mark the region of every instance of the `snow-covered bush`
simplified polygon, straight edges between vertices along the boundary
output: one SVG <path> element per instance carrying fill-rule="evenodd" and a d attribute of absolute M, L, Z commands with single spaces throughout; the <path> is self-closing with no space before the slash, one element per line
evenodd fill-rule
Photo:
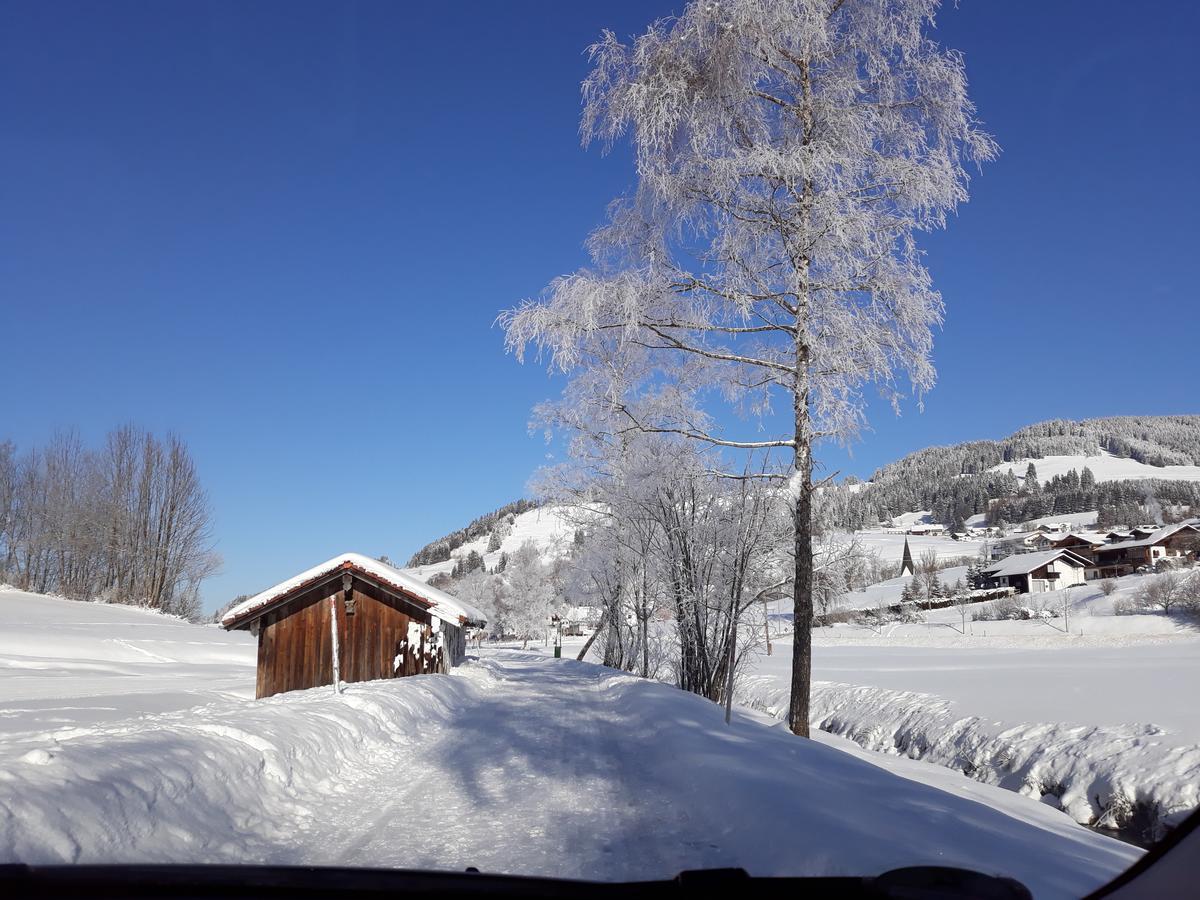
<path fill-rule="evenodd" d="M 1057 610 L 1049 608 L 1043 603 L 1032 601 L 1030 605 L 1019 603 L 1015 596 L 1008 596 L 984 605 L 972 615 L 972 621 L 1033 620 L 1058 618 L 1059 614 Z"/>

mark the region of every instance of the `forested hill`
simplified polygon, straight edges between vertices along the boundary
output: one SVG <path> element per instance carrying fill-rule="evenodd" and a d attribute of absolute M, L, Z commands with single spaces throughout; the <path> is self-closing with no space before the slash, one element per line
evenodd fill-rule
<path fill-rule="evenodd" d="M 430 542 L 419 550 L 408 560 L 407 567 L 415 567 L 451 560 L 453 550 L 474 539 L 490 533 L 500 521 L 536 508 L 540 505 L 536 500 L 519 499 L 478 517 L 463 528 Z"/>
<path fill-rule="evenodd" d="M 930 509 L 935 519 L 953 526 L 978 513 L 988 514 L 991 519 L 1015 523 L 1045 515 L 1097 510 L 1115 521 L 1151 521 L 1163 515 L 1161 507 L 1200 508 L 1200 415 L 1096 418 L 1082 421 L 1054 420 L 1028 426 L 1003 439 L 979 441 L 922 449 L 877 470 L 868 484 L 848 482 L 825 489 L 821 497 L 827 523 L 849 529 L 868 527 L 901 513 Z M 504 521 L 540 506 L 534 500 L 519 500 L 481 516 L 463 528 L 429 543 L 410 557 L 409 568 L 449 561 L 458 547 L 490 533 Z M 1026 483 L 1027 461 L 1049 457 L 1079 457 L 1077 467 L 1053 476 L 1045 465 L 1034 483 Z M 1104 463 L 1114 458 L 1140 463 L 1137 473 L 1123 472 L 1117 481 Z M 1184 478 L 1167 466 L 1197 466 L 1195 481 Z"/>
<path fill-rule="evenodd" d="M 1068 473 L 1038 484 L 1024 485 L 1025 464 L 1017 466 L 1016 478 L 1002 463 L 1066 456 L 1088 457 L 1104 454 L 1158 468 L 1169 466 L 1200 466 L 1200 415 L 1178 416 L 1124 416 L 1077 421 L 1055 420 L 1030 425 L 1001 440 L 985 440 L 919 450 L 876 471 L 867 485 L 841 485 L 825 492 L 828 514 L 838 526 L 859 528 L 907 511 L 932 510 L 935 519 L 951 524 L 979 513 L 991 513 L 1012 522 L 1042 515 L 1134 503 L 1194 504 L 1198 499 L 1195 481 L 1159 481 L 1151 469 L 1143 479 L 1124 476 L 1122 481 L 1105 481 L 1103 472 L 1083 471 L 1087 462 L 1083 458 L 1074 478 Z M 1002 501 L 999 505 L 988 502 L 996 497 Z"/>

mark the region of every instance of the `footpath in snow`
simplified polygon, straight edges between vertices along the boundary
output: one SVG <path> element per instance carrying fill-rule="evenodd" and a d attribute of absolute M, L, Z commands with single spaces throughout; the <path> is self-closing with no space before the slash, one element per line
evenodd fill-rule
<path fill-rule="evenodd" d="M 608 879 L 667 877 L 689 867 L 742 866 L 755 874 L 872 874 L 914 864 L 958 865 L 1017 877 L 1042 897 L 1077 897 L 1133 862 L 1137 849 L 1082 829 L 1057 810 L 928 766 L 837 748 L 835 738 L 804 742 L 747 714 L 726 728 L 719 708 L 701 698 L 593 665 L 501 650 L 447 675 L 350 685 L 341 697 L 324 688 L 256 701 L 228 700 L 191 710 L 78 729 L 54 739 L 28 735 L 0 742 L 0 861 L 257 862 L 447 868 Z M 921 777 L 927 770 L 940 773 L 940 785 Z"/>

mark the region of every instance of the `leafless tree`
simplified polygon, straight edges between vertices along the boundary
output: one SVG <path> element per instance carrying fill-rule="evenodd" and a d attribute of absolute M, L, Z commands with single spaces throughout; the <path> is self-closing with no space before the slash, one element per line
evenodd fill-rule
<path fill-rule="evenodd" d="M 185 444 L 173 435 L 162 441 L 129 425 L 111 433 L 102 452 L 92 452 L 73 431 L 55 434 L 45 448 L 17 457 L 10 443 L 0 450 L 0 553 L 6 578 L 29 590 L 58 592 L 70 597 L 132 603 L 184 615 L 199 615 L 199 584 L 219 567 L 219 558 L 212 552 L 209 504 Z"/>

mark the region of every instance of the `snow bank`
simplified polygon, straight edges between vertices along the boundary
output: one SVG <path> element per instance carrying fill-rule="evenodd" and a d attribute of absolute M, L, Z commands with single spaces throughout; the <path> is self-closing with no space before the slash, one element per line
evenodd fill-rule
<path fill-rule="evenodd" d="M 802 741 L 741 714 L 726 728 L 719 708 L 701 698 L 585 663 L 507 652 L 461 668 L 453 676 L 427 676 L 351 685 L 341 697 L 321 688 L 257 701 L 238 701 L 96 728 L 58 741 L 21 741 L 0 745 L 0 862 L 246 862 L 444 867 L 612 879 L 666 877 L 686 868 L 740 865 L 755 874 L 870 874 L 910 864 L 958 865 L 1017 877 L 1042 897 L 1074 897 L 1085 893 L 1137 859 L 1138 850 L 1080 828 L 1056 810 L 981 784 L 930 786 L 911 768 L 894 771 L 819 741 Z"/>
<path fill-rule="evenodd" d="M 847 683 L 817 682 L 812 689 L 812 724 L 823 731 L 850 739 L 866 749 L 921 760 L 955 769 L 970 777 L 1061 808 L 1079 824 L 1105 828 L 1148 827 L 1155 838 L 1200 805 L 1200 747 L 1158 726 L 1142 724 L 1084 725 L 1035 723 L 1011 725 L 965 713 L 960 705 L 936 695 Z M 785 716 L 789 692 L 777 677 L 749 676 L 739 688 L 738 700 L 775 716 Z"/>

